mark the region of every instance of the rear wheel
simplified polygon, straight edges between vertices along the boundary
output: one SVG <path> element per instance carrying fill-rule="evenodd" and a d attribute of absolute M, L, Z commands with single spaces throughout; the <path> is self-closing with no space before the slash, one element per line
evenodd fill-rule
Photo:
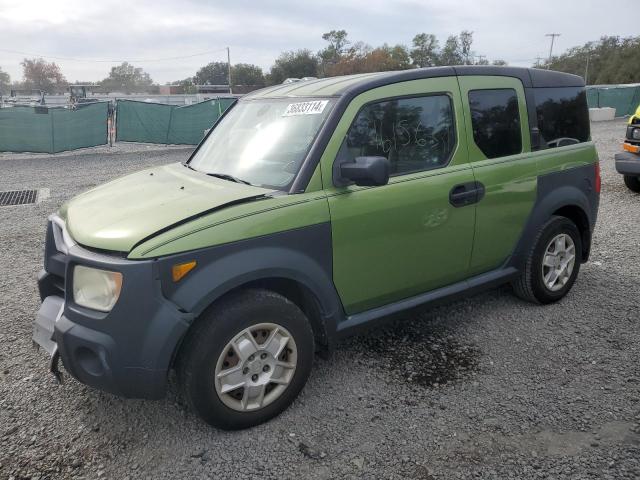
<path fill-rule="evenodd" d="M 297 306 L 279 294 L 264 290 L 248 290 L 233 294 L 215 305 L 194 326 L 182 347 L 178 367 L 179 380 L 187 401 L 195 412 L 211 425 L 225 429 L 240 429 L 254 426 L 269 420 L 287 408 L 304 386 L 311 370 L 314 348 L 313 333 L 306 317 Z"/>
<path fill-rule="evenodd" d="M 580 266 L 580 257 L 582 250 L 581 236 L 575 224 L 565 217 L 553 216 L 541 229 L 528 256 L 525 266 L 519 278 L 513 282 L 514 291 L 520 298 L 537 303 L 548 304 L 559 300 L 566 295 L 573 285 L 578 274 Z"/>
<path fill-rule="evenodd" d="M 624 182 L 627 187 L 631 190 L 635 192 L 640 192 L 640 176 L 636 176 L 624 175 Z"/>

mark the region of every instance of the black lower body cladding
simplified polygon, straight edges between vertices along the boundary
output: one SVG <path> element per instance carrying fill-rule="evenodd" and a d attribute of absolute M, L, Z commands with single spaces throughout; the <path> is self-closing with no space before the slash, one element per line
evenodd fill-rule
<path fill-rule="evenodd" d="M 56 247 L 50 223 L 45 246 L 45 270 L 40 273 L 38 282 L 43 304 L 38 316 L 39 339 L 43 338 L 42 332 L 53 332 L 52 337 L 66 370 L 83 383 L 124 397 L 156 399 L 165 395 L 168 374 L 180 344 L 193 320 L 217 299 L 239 286 L 267 279 L 283 279 L 304 287 L 315 300 L 320 318 L 315 318 L 314 330 L 324 341 L 334 337 L 337 320 L 344 314 L 332 282 L 331 233 L 329 222 L 151 260 L 133 261 L 119 256 L 93 252 L 75 245 L 65 254 Z M 122 273 L 123 283 L 119 299 L 110 312 L 102 313 L 75 304 L 72 293 L 73 273 L 76 264 Z M 179 283 L 172 282 L 171 267 L 186 260 L 197 260 L 197 267 Z M 50 305 L 63 305 L 60 312 Z"/>
<path fill-rule="evenodd" d="M 576 225 L 582 236 L 582 263 L 588 259 L 591 245 L 591 238 L 597 219 L 600 198 L 600 194 L 596 189 L 596 172 L 595 163 L 542 175 L 538 177 L 536 201 L 519 241 L 507 264 L 522 271 L 537 234 L 545 223 L 554 215 L 568 216 Z"/>

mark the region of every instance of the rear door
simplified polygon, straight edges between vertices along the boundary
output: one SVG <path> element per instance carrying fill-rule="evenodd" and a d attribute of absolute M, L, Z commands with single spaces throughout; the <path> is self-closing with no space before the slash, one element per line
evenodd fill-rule
<path fill-rule="evenodd" d="M 485 194 L 476 207 L 475 237 L 469 274 L 474 275 L 498 268 L 508 260 L 522 234 L 526 221 L 532 210 L 536 199 L 537 175 L 537 164 L 535 156 L 531 154 L 529 126 L 525 94 L 522 82 L 516 78 L 497 76 L 459 76 L 459 81 L 464 107 L 469 158 L 476 179 L 484 188 Z"/>
<path fill-rule="evenodd" d="M 346 110 L 322 158 L 323 185 L 328 195 L 332 226 L 333 266 L 334 281 L 346 311 L 351 314 L 387 304 L 465 279 L 468 271 L 474 233 L 475 205 L 459 201 L 466 196 L 458 195 L 474 183 L 473 173 L 468 161 L 460 92 L 455 76 L 404 82 L 371 90 L 355 98 Z M 387 185 L 375 187 L 336 187 L 332 182 L 334 161 L 338 155 L 345 155 L 351 159 L 360 156 L 385 156 L 391 163 L 391 179 Z M 453 191 L 458 206 L 453 206 L 449 196 Z"/>

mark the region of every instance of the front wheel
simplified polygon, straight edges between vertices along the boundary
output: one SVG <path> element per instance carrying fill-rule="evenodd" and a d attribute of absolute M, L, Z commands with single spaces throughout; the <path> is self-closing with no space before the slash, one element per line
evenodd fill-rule
<path fill-rule="evenodd" d="M 219 428 L 232 430 L 246 428 L 265 422 L 279 414 L 291 404 L 305 384 L 310 372 L 313 360 L 314 344 L 313 333 L 306 317 L 296 305 L 277 293 L 265 290 L 246 290 L 231 295 L 215 305 L 197 321 L 182 347 L 178 365 L 178 376 L 184 394 L 191 408 L 208 423 Z"/>
<path fill-rule="evenodd" d="M 523 299 L 536 303 L 548 304 L 559 300 L 566 295 L 573 285 L 579 272 L 582 248 L 581 236 L 575 224 L 567 218 L 554 215 L 541 229 L 528 256 L 523 270 L 520 276 L 513 284 L 516 295 Z"/>
<path fill-rule="evenodd" d="M 636 176 L 624 175 L 624 182 L 625 184 L 631 191 L 636 192 L 640 192 L 640 176 Z"/>

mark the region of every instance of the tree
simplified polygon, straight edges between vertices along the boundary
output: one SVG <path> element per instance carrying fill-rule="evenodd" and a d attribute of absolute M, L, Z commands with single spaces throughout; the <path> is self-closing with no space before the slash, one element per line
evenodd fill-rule
<path fill-rule="evenodd" d="M 142 68 L 135 67 L 127 62 L 123 62 L 121 65 L 112 67 L 108 77 L 102 80 L 101 84 L 104 89 L 108 91 L 121 91 L 125 93 L 144 92 L 149 91 L 153 84 L 152 80 L 148 73 L 144 72 Z"/>
<path fill-rule="evenodd" d="M 494 61 L 493 59 L 492 65 L 497 66 L 507 66 L 508 64 L 505 60 L 499 59 L 495 59 Z"/>
<path fill-rule="evenodd" d="M 240 63 L 232 66 L 232 80 L 233 86 L 256 86 L 261 87 L 265 85 L 265 80 L 263 72 L 261 68 L 255 65 Z"/>
<path fill-rule="evenodd" d="M 461 60 L 463 64 L 468 65 L 473 65 L 473 52 L 471 49 L 473 41 L 473 32 L 464 30 L 459 34 L 459 51 Z"/>
<path fill-rule="evenodd" d="M 229 81 L 228 76 L 228 64 L 225 62 L 211 62 L 198 70 L 194 78 L 195 83 L 199 85 L 228 85 Z"/>
<path fill-rule="evenodd" d="M 412 41 L 413 49 L 409 52 L 412 60 L 412 64 L 417 67 L 424 67 L 433 66 L 438 64 L 438 57 L 439 43 L 436 37 L 432 34 L 420 33 L 415 36 Z"/>
<path fill-rule="evenodd" d="M 407 47 L 400 45 L 396 45 L 392 47 L 384 44 L 380 47 L 373 49 L 365 44 L 357 44 L 357 48 L 353 48 L 343 55 L 336 65 L 331 65 L 327 72 L 328 76 L 396 70 L 402 70 L 411 68 L 411 61 Z"/>
<path fill-rule="evenodd" d="M 26 57 L 21 63 L 23 70 L 24 88 L 31 89 L 38 89 L 48 93 L 61 92 L 65 89 L 67 83 L 58 65 L 53 62 L 49 63 L 41 58 L 28 59 Z"/>
<path fill-rule="evenodd" d="M 345 47 L 350 44 L 346 30 L 331 30 L 331 31 L 323 34 L 322 36 L 323 40 L 329 42 L 329 45 L 318 53 L 322 64 L 323 72 L 325 71 L 328 65 L 334 65 L 338 63 L 345 51 Z"/>
<path fill-rule="evenodd" d="M 272 85 L 281 83 L 288 78 L 297 78 L 318 76 L 318 58 L 313 52 L 307 49 L 301 49 L 296 51 L 288 51 L 284 52 L 278 57 L 273 65 L 267 78 L 268 83 Z"/>
<path fill-rule="evenodd" d="M 185 79 L 171 82 L 170 85 L 175 85 L 182 86 L 185 94 L 193 94 L 197 93 L 197 90 L 194 83 L 194 78 L 192 77 L 188 77 Z"/>
<path fill-rule="evenodd" d="M 588 84 L 604 84 L 635 83 L 640 82 L 640 36 L 623 38 L 616 36 L 603 36 L 599 41 L 586 43 L 582 46 L 573 47 L 563 54 L 552 58 L 550 62 L 546 62 L 542 67 L 583 76 L 587 75 Z"/>
<path fill-rule="evenodd" d="M 461 53 L 460 42 L 458 36 L 450 35 L 447 39 L 443 48 L 440 55 L 440 65 L 461 65 L 463 62 L 462 54 Z"/>
<path fill-rule="evenodd" d="M 9 74 L 5 72 L 0 67 L 0 95 L 1 95 L 8 92 L 10 85 L 10 78 Z"/>

